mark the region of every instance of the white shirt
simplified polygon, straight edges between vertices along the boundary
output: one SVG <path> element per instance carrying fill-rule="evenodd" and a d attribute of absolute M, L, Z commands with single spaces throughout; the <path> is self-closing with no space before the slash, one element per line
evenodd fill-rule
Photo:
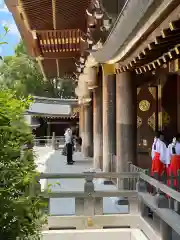
<path fill-rule="evenodd" d="M 65 142 L 66 144 L 71 143 L 72 143 L 72 134 L 71 130 L 67 130 L 64 135 L 65 137 Z"/>
<path fill-rule="evenodd" d="M 167 150 L 167 159 L 166 157 L 167 164 L 170 164 L 172 155 L 180 155 L 180 143 L 178 142 L 174 143 L 176 144 L 173 143 L 169 144 Z M 177 153 L 173 153 L 172 148 L 173 150 L 173 145 L 175 148 L 175 152 Z"/>
<path fill-rule="evenodd" d="M 164 164 L 168 164 L 166 163 L 167 159 L 167 148 L 164 142 L 159 139 L 160 138 L 155 138 L 155 139 L 152 145 L 152 153 L 151 151 L 152 161 L 155 155 L 155 152 L 158 152 L 160 155 L 160 161 L 164 163 Z"/>

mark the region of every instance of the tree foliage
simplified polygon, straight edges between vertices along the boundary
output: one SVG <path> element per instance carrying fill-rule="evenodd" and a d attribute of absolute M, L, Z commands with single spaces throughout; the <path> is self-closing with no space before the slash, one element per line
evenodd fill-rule
<path fill-rule="evenodd" d="M 26 144 L 30 144 L 33 142 L 31 131 L 24 119 L 23 115 L 24 111 L 28 108 L 31 101 L 30 99 L 17 99 L 14 93 L 10 91 L 0 91 L 0 216 L 0 240 L 14 240 L 18 237 L 23 240 L 30 239 L 39 239 L 39 231 L 41 227 L 41 199 L 37 196 L 29 195 L 28 187 L 34 182 L 34 178 L 36 174 L 36 167 L 34 161 L 33 150 L 26 148 L 22 155 L 22 146 Z"/>
<path fill-rule="evenodd" d="M 4 33 L 1 35 L 0 36 L 1 42 L 0 40 L 0 45 L 7 44 L 9 44 L 7 42 L 3 41 L 4 35 L 5 37 L 8 32 L 9 32 L 9 28 L 6 26 L 2 27 L 4 28 Z"/>
<path fill-rule="evenodd" d="M 55 82 L 51 80 L 44 81 L 42 73 L 38 64 L 35 60 L 28 56 L 24 43 L 21 41 L 16 47 L 14 56 L 6 57 L 4 59 L 4 63 L 0 69 L 0 87 L 4 89 L 11 89 L 16 92 L 17 96 L 28 96 L 29 94 L 38 96 L 53 97 L 74 97 L 74 91 L 75 85 L 73 81 L 61 80 L 61 87 L 57 89 L 57 84 L 53 83 Z"/>

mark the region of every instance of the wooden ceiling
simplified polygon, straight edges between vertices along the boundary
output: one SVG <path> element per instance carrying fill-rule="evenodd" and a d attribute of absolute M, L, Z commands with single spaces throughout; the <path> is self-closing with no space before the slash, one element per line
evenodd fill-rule
<path fill-rule="evenodd" d="M 75 63 L 80 56 L 82 51 L 81 48 L 80 37 L 87 32 L 86 11 L 91 1 L 92 0 L 18 0 L 5 0 L 7 6 L 12 13 L 22 36 L 28 47 L 30 54 L 37 59 L 45 78 L 51 78 L 68 76 L 72 76 L 75 70 Z"/>

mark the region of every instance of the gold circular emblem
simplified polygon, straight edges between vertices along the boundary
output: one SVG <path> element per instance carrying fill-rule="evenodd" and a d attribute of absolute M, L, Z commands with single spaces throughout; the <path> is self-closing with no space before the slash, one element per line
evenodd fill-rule
<path fill-rule="evenodd" d="M 143 101 L 140 101 L 139 105 L 139 109 L 144 112 L 149 110 L 150 106 L 150 102 L 146 100 L 141 100 Z"/>

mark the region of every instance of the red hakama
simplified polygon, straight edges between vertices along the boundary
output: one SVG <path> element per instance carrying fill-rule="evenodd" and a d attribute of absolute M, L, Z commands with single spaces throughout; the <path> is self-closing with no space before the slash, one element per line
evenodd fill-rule
<path fill-rule="evenodd" d="M 165 171 L 165 165 L 164 163 L 160 161 L 160 153 L 156 152 L 154 152 L 154 159 L 153 157 L 152 161 L 151 176 L 153 177 L 155 172 L 156 173 L 157 173 L 159 177 L 159 181 L 161 177 L 163 172 Z"/>
<path fill-rule="evenodd" d="M 180 170 L 180 155 L 175 155 L 177 154 L 173 155 L 172 155 L 170 164 L 168 168 L 168 177 L 172 176 L 171 175 L 171 172 L 174 178 L 175 176 L 174 182 L 174 186 L 176 189 L 177 185 L 177 178 L 176 180 L 178 170 Z M 170 179 L 168 179 L 167 184 L 169 187 L 170 185 L 170 181 L 171 183 Z"/>

